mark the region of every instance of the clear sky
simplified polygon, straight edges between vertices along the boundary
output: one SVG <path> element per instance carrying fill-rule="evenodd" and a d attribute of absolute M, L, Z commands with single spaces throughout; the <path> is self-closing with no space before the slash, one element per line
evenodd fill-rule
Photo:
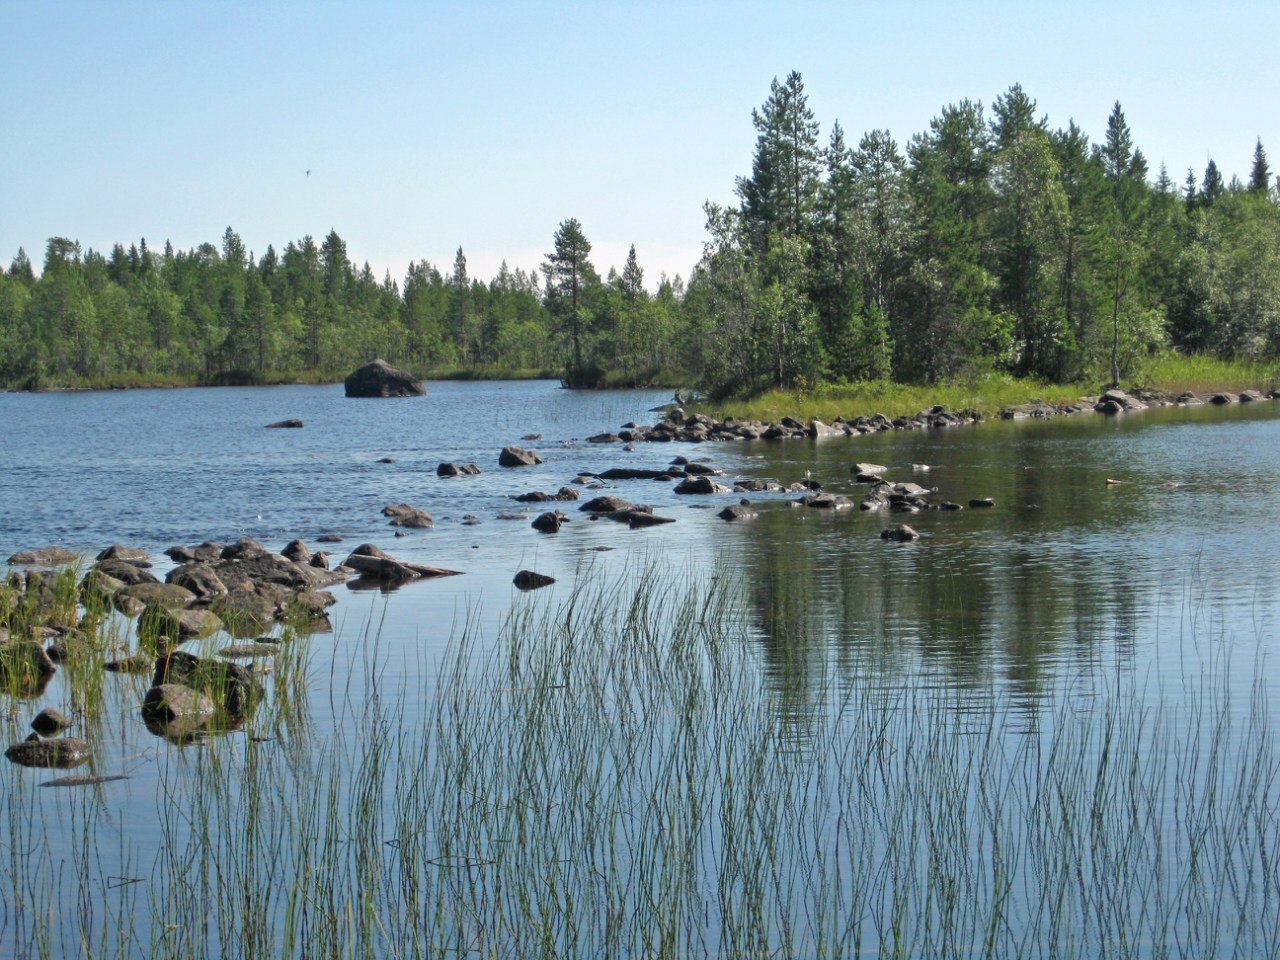
<path fill-rule="evenodd" d="M 986 104 L 1019 82 L 1057 129 L 1073 118 L 1096 143 L 1118 99 L 1154 176 L 1163 161 L 1178 184 L 1213 157 L 1226 176 L 1247 178 L 1256 137 L 1280 170 L 1280 120 L 1275 67 L 1280 25 L 1279 2 L 946 2 L 634 3 L 450 2 L 165 2 L 0 0 L 0 263 L 24 247 L 38 268 L 49 236 L 66 236 L 105 253 L 117 242 L 189 248 L 234 228 L 254 252 L 337 229 L 354 261 L 401 280 L 409 261 L 427 259 L 447 272 L 460 245 L 474 276 L 489 278 L 502 260 L 530 271 L 540 265 L 560 221 L 576 216 L 594 247 L 592 260 L 601 274 L 622 263 L 631 243 L 651 285 L 661 272 L 686 276 L 702 250 L 704 201 L 733 202 L 734 177 L 749 173 L 755 135 L 749 115 L 767 96 L 771 79 L 799 70 L 825 139 L 838 119 L 852 144 L 868 129 L 885 128 L 903 145 L 946 105 L 968 97 Z"/>

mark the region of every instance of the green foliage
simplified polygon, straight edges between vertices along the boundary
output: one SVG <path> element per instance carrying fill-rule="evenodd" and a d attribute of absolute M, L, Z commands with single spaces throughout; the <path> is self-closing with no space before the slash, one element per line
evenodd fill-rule
<path fill-rule="evenodd" d="M 39 277 L 22 249 L 0 277 L 0 382 L 9 386 L 263 382 L 334 379 L 376 355 L 417 371 L 486 372 L 553 370 L 584 386 L 673 378 L 720 396 L 831 381 L 883 380 L 934 383 L 1004 372 L 1061 382 L 1095 378 L 1119 382 L 1139 375 L 1166 346 L 1230 359 L 1280 356 L 1280 197 L 1259 140 L 1248 182 L 1227 184 L 1214 160 L 1179 191 L 1162 167 L 1154 183 L 1119 102 L 1111 109 L 1101 141 L 1094 146 L 1074 122 L 1055 131 L 1019 83 L 994 99 L 989 113 L 972 99 L 948 105 L 901 149 L 887 131 L 872 129 L 851 146 L 835 122 L 825 149 L 801 76 L 792 71 L 751 115 L 756 137 L 749 175 L 736 179 L 737 207 L 705 206 L 708 240 L 687 284 L 664 276 L 651 293 L 635 249 L 602 280 L 590 260 L 592 247 L 575 218 L 562 221 L 540 271 L 502 269 L 487 284 L 471 276 L 461 247 L 448 274 L 426 261 L 411 262 L 401 282 L 352 264 L 345 241 L 332 229 L 319 244 L 309 235 L 256 259 L 230 226 L 216 243 L 155 255 L 144 240 L 100 254 L 64 237 L 49 238 Z"/>

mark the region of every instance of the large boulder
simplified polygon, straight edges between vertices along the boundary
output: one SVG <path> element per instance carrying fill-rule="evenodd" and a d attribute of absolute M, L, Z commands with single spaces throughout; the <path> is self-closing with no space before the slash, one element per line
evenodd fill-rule
<path fill-rule="evenodd" d="M 421 382 L 406 372 L 390 365 L 380 358 L 352 372 L 344 381 L 345 395 L 349 397 L 398 397 L 421 396 L 425 394 L 425 390 Z"/>

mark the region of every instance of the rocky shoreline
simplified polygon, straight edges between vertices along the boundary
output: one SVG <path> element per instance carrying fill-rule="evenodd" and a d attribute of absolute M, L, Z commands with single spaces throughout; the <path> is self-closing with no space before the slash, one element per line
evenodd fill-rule
<path fill-rule="evenodd" d="M 815 439 L 838 436 L 852 436 L 892 430 L 935 429 L 982 422 L 988 418 L 973 410 L 951 411 L 942 406 L 934 406 L 911 416 L 889 417 L 883 414 L 847 418 L 838 417 L 829 424 L 814 418 L 805 421 L 787 415 L 774 423 L 728 417 L 719 420 L 701 413 L 686 414 L 683 408 L 676 407 L 652 427 L 628 423 L 615 434 L 598 434 L 587 439 L 593 443 L 624 442 L 708 442 L 750 440 Z M 1166 406 L 1228 405 L 1280 398 L 1280 389 L 1267 394 L 1252 389 L 1237 393 L 1224 391 L 1202 394 L 1187 392 L 1175 396 L 1158 391 L 1136 390 L 1132 393 L 1114 389 L 1096 397 L 1085 397 L 1073 404 L 1028 403 L 1001 411 L 994 419 L 1043 419 L 1094 412 L 1113 415 Z"/>

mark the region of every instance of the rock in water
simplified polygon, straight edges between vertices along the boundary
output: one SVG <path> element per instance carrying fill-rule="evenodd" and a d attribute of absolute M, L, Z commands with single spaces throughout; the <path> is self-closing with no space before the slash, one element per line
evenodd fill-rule
<path fill-rule="evenodd" d="M 5 756 L 12 762 L 23 766 L 64 769 L 80 765 L 88 761 L 91 755 L 90 745 L 84 740 L 76 738 L 64 738 L 49 740 L 26 740 L 13 745 L 6 752 Z"/>
<path fill-rule="evenodd" d="M 883 530 L 880 535 L 881 539 L 894 542 L 907 542 L 919 539 L 920 534 L 913 528 L 907 525 L 903 524 L 895 527 Z"/>
<path fill-rule="evenodd" d="M 543 463 L 537 452 L 516 446 L 507 446 L 500 451 L 499 458 L 499 465 L 505 467 L 529 466 Z"/>
<path fill-rule="evenodd" d="M 390 365 L 380 358 L 352 372 L 344 381 L 345 395 L 349 397 L 398 397 L 421 396 L 426 394 L 421 382 L 406 372 Z"/>
<path fill-rule="evenodd" d="M 555 578 L 529 570 L 520 570 L 513 579 L 514 586 L 523 591 L 532 590 L 555 583 Z"/>

